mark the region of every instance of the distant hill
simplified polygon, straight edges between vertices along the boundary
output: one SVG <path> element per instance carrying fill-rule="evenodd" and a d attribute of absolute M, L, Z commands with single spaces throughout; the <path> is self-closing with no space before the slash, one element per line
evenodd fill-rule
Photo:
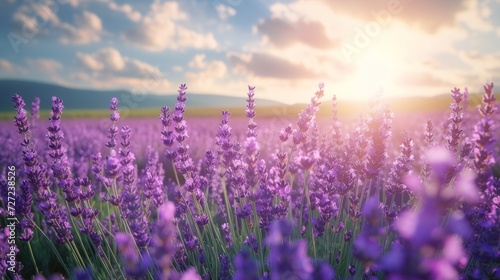
<path fill-rule="evenodd" d="M 108 114 L 107 108 L 112 97 L 117 97 L 120 101 L 119 106 L 125 106 L 125 100 L 129 98 L 133 100 L 130 92 L 124 90 L 104 91 L 68 88 L 56 85 L 31 81 L 13 80 L 0 80 L 0 119 L 11 119 L 15 113 L 10 98 L 15 93 L 22 95 L 26 102 L 28 111 L 31 103 L 36 96 L 41 98 L 41 110 L 47 114 L 51 107 L 50 100 L 53 95 L 63 99 L 65 107 L 66 117 L 82 118 L 89 117 L 102 117 Z M 245 116 L 246 98 L 206 94 L 197 94 L 188 92 L 187 109 L 187 114 L 191 116 L 220 116 L 221 109 L 230 109 L 233 116 Z M 392 112 L 406 112 L 411 113 L 444 111 L 448 110 L 452 99 L 448 93 L 429 97 L 414 96 L 385 99 L 381 100 L 388 105 Z M 161 95 L 147 94 L 143 100 L 137 103 L 137 107 L 130 107 L 132 117 L 146 117 L 157 116 L 161 106 L 173 107 L 177 101 L 175 95 Z M 265 99 L 256 99 L 256 109 L 258 117 L 271 117 L 284 116 L 295 117 L 307 104 L 301 104 L 287 105 L 282 103 Z M 367 114 L 367 101 L 360 101 L 338 98 L 338 111 L 340 115 L 352 115 Z M 331 115 L 331 98 L 323 97 L 318 116 L 327 117 Z M 474 107 L 481 102 L 480 94 L 469 96 L 470 108 Z"/>
<path fill-rule="evenodd" d="M 49 110 L 52 96 L 57 96 L 63 100 L 65 108 L 69 110 L 97 110 L 106 109 L 112 97 L 117 97 L 120 101 L 119 105 L 124 106 L 126 99 L 131 100 L 130 104 L 130 109 L 159 108 L 163 106 L 173 107 L 177 101 L 175 95 L 161 95 L 149 94 L 145 95 L 143 100 L 136 102 L 131 93 L 125 90 L 103 91 L 97 90 L 69 88 L 57 85 L 32 81 L 16 80 L 0 80 L 0 111 L 2 112 L 15 110 L 10 100 L 11 96 L 17 93 L 22 96 L 28 108 L 35 97 L 41 98 L 41 110 Z M 199 94 L 188 92 L 188 99 L 186 103 L 186 107 L 203 107 L 207 108 L 224 107 L 242 107 L 246 105 L 246 98 L 208 94 Z M 256 99 L 256 103 L 258 107 L 279 106 L 283 106 L 283 103 L 265 99 Z M 137 107 L 133 107 L 135 103 Z"/>

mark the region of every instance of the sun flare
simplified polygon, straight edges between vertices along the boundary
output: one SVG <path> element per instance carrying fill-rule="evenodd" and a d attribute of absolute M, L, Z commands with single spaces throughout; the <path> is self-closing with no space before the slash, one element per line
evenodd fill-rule
<path fill-rule="evenodd" d="M 390 91 L 390 88 L 393 87 L 394 78 L 397 73 L 394 65 L 394 61 L 391 57 L 389 53 L 383 53 L 372 51 L 367 51 L 366 53 L 362 54 L 356 62 L 356 73 L 353 77 L 352 85 L 355 85 L 353 93 L 355 97 L 364 98 L 372 95 L 380 89 L 386 92 Z"/>

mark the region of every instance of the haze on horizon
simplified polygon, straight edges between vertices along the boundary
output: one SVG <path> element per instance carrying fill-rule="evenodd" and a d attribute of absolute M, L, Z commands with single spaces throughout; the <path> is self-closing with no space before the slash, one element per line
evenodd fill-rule
<path fill-rule="evenodd" d="M 187 83 L 190 92 L 228 95 L 245 97 L 248 84 L 256 86 L 256 96 L 290 104 L 307 102 L 316 89 L 319 82 L 324 82 L 327 96 L 336 94 L 339 99 L 368 98 L 382 87 L 384 97 L 425 96 L 447 93 L 454 87 L 468 87 L 471 92 L 480 92 L 484 82 L 499 82 L 500 71 L 500 0 L 453 0 L 433 1 L 387 0 L 362 1 L 320 0 L 316 1 L 300 0 L 273 1 L 263 0 L 192 0 L 178 1 L 64 0 L 0 1 L 0 50 L 0 79 L 23 79 L 53 83 L 74 88 L 142 90 L 160 94 L 175 94 L 180 83 Z"/>

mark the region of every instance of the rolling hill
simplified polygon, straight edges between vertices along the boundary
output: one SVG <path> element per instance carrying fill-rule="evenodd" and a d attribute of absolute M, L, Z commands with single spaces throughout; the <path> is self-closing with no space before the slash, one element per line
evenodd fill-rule
<path fill-rule="evenodd" d="M 22 96 L 27 104 L 30 104 L 36 96 L 41 99 L 41 110 L 49 110 L 52 96 L 56 96 L 60 98 L 64 101 L 65 108 L 72 110 L 99 110 L 106 109 L 112 97 L 117 97 L 120 101 L 119 106 L 127 105 L 131 109 L 158 108 L 165 106 L 173 107 L 177 101 L 175 95 L 163 95 L 147 94 L 140 99 L 132 95 L 129 91 L 123 90 L 105 91 L 69 88 L 57 85 L 32 81 L 14 80 L 0 80 L 0 112 L 15 111 L 9 98 L 16 93 Z M 237 97 L 208 94 L 198 94 L 188 92 L 188 99 L 186 103 L 186 107 L 202 107 L 206 108 L 223 107 L 243 107 L 246 103 L 245 97 Z M 282 103 L 265 99 L 256 99 L 257 106 L 282 106 Z"/>
<path fill-rule="evenodd" d="M 161 106 L 168 106 L 172 108 L 176 102 L 176 95 L 162 95 L 148 94 L 138 102 L 129 91 L 123 90 L 106 91 L 70 88 L 52 84 L 31 81 L 15 80 L 0 80 L 0 119 L 12 119 L 15 112 L 10 99 L 12 95 L 17 93 L 23 96 L 27 104 L 27 110 L 35 97 L 41 97 L 41 111 L 47 115 L 51 105 L 50 101 L 52 96 L 57 96 L 64 101 L 66 116 L 75 118 L 96 117 L 108 115 L 107 107 L 112 97 L 116 97 L 120 99 L 119 107 L 130 109 L 132 117 L 156 117 Z M 188 115 L 195 116 L 220 116 L 221 109 L 231 109 L 231 114 L 235 116 L 245 116 L 246 98 L 207 94 L 188 93 L 188 98 L 186 105 L 189 110 Z M 385 99 L 383 100 L 393 112 L 426 112 L 447 110 L 452 100 L 449 94 L 441 94 L 430 97 L 414 96 Z M 295 116 L 304 108 L 305 104 L 288 105 L 271 100 L 257 98 L 256 103 L 257 114 L 261 117 L 275 117 L 279 115 Z M 366 111 L 368 102 L 338 98 L 338 110 L 340 115 L 357 115 Z M 322 102 L 318 116 L 331 116 L 331 96 L 326 95 L 321 101 Z M 481 101 L 480 94 L 469 96 L 470 107 L 474 107 Z M 128 108 L 126 99 L 130 100 Z"/>

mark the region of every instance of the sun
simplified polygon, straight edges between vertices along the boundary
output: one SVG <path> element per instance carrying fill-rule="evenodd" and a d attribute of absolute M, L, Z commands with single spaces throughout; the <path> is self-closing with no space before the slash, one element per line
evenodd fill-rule
<path fill-rule="evenodd" d="M 369 97 L 381 89 L 385 93 L 393 88 L 394 79 L 397 72 L 395 66 L 394 58 L 391 59 L 390 53 L 385 52 L 365 50 L 356 61 L 356 71 L 353 77 L 354 92 L 355 97 L 362 98 Z"/>

